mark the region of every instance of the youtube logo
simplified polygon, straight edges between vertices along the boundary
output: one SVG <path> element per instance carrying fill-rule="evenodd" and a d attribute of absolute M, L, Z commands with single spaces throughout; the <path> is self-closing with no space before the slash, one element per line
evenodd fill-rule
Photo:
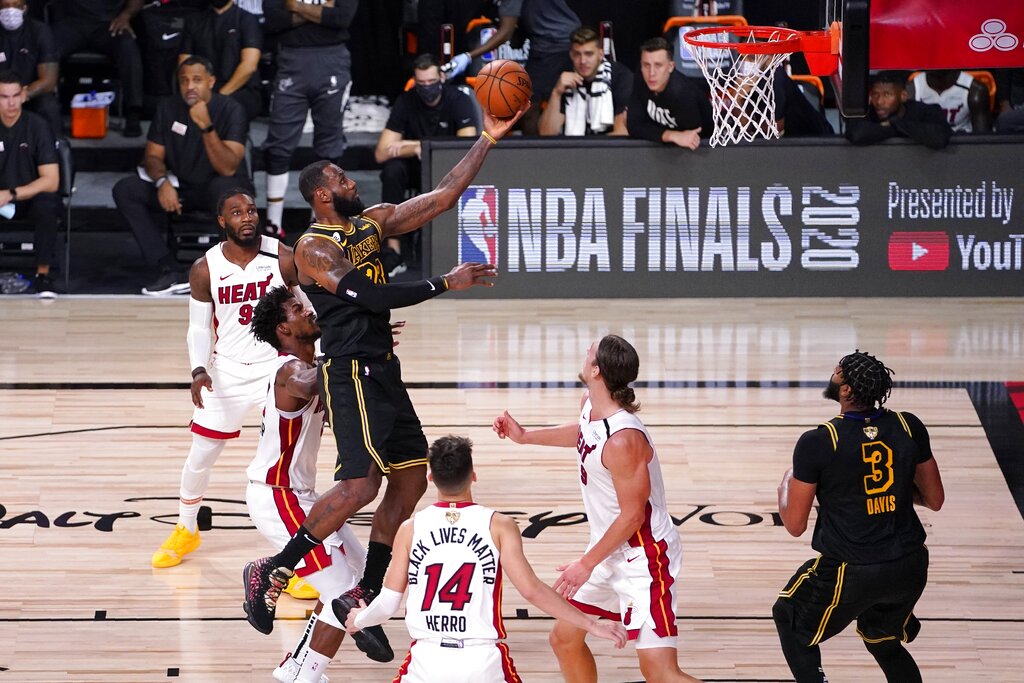
<path fill-rule="evenodd" d="M 894 271 L 939 271 L 946 270 L 949 264 L 949 238 L 945 232 L 894 232 L 890 237 L 888 245 L 888 258 L 890 269 Z"/>

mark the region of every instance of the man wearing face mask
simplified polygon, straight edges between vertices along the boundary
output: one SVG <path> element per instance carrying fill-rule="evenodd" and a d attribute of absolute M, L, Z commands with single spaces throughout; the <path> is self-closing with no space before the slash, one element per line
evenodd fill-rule
<path fill-rule="evenodd" d="M 259 114 L 262 108 L 262 99 L 258 69 L 262 46 L 262 30 L 256 16 L 239 8 L 232 0 L 210 0 L 210 9 L 189 16 L 186 20 L 179 58 L 179 63 L 194 54 L 207 58 L 214 66 L 218 93 L 232 98 L 242 105 L 250 122 Z"/>
<path fill-rule="evenodd" d="M 421 139 L 452 136 L 465 137 L 477 137 L 475 104 L 470 96 L 454 87 L 446 87 L 441 78 L 439 61 L 432 55 L 423 53 L 414 62 L 414 87 L 397 98 L 375 149 L 375 160 L 381 164 L 382 202 L 398 205 L 404 201 L 409 190 L 420 191 L 421 162 Z M 402 256 L 402 241 L 398 238 L 390 238 L 383 256 L 384 267 L 390 278 L 405 271 L 407 266 Z"/>
<path fill-rule="evenodd" d="M 159 275 L 154 282 L 143 289 L 142 294 L 155 295 L 187 293 L 189 289 L 187 273 L 179 265 L 151 212 L 161 211 L 179 215 L 184 211 L 213 211 L 219 196 L 228 190 L 238 188 L 254 192 L 244 157 L 248 123 L 241 106 L 230 98 L 214 92 L 215 79 L 212 64 L 202 57 L 192 56 L 183 61 L 177 69 L 180 94 L 167 97 L 158 107 L 149 130 L 143 163 L 138 175 L 123 179 L 112 188 L 115 203 L 130 227 L 148 264 L 159 269 Z"/>
<path fill-rule="evenodd" d="M 839 360 L 822 395 L 839 404 L 840 414 L 801 435 L 778 491 L 779 512 L 787 532 L 796 537 L 804 533 L 815 498 L 819 507 L 811 545 L 820 555 L 801 566 L 780 593 L 772 611 L 783 652 L 797 683 L 827 683 L 821 662 L 820 643 L 840 633 L 856 619 L 857 632 L 889 681 L 912 683 L 922 681 L 917 665 L 903 644 L 914 640 L 922 626 L 912 612 L 927 583 L 928 550 L 924 544 L 926 534 L 914 505 L 938 511 L 944 503 L 944 491 L 926 427 L 915 415 L 883 408 L 892 388 L 892 371 L 872 355 L 858 350 Z"/>
<path fill-rule="evenodd" d="M 15 71 L 26 88 L 24 108 L 41 116 L 48 122 L 55 136 L 61 136 L 63 131 L 58 100 L 56 94 L 59 66 L 59 54 L 52 31 L 46 24 L 27 16 L 27 5 L 25 0 L 0 0 L 0 65 Z"/>

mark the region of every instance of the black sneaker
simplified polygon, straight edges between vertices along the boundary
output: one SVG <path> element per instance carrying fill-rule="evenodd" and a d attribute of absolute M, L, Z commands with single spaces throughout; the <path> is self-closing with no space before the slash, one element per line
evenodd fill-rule
<path fill-rule="evenodd" d="M 353 639 L 358 649 L 363 652 L 372 660 L 379 662 L 391 662 L 394 658 L 394 653 L 391 647 L 382 627 L 378 625 L 359 630 L 353 635 Z M 344 628 L 349 612 L 354 608 L 358 607 L 360 599 L 369 604 L 376 597 L 375 593 L 357 584 L 356 586 L 332 601 L 331 606 L 336 617 Z"/>
<path fill-rule="evenodd" d="M 52 299 L 57 298 L 57 293 L 56 288 L 52 280 L 48 274 L 43 274 L 37 273 L 34 278 L 33 285 L 34 290 L 38 297 L 42 299 Z"/>
<path fill-rule="evenodd" d="M 164 271 L 157 280 L 142 289 L 142 294 L 152 296 L 163 296 L 190 293 L 190 287 L 188 274 L 182 271 Z"/>
<path fill-rule="evenodd" d="M 123 136 L 131 138 L 142 136 L 141 119 L 140 111 L 132 110 L 127 113 L 123 132 Z"/>
<path fill-rule="evenodd" d="M 265 557 L 252 562 L 247 563 L 243 570 L 243 584 L 245 595 L 243 606 L 248 622 L 261 633 L 268 634 L 272 633 L 277 601 L 294 572 L 286 567 L 274 567 L 271 557 Z"/>
<path fill-rule="evenodd" d="M 286 233 L 284 229 L 271 222 L 266 222 L 264 225 L 264 233 L 269 236 L 282 240 L 286 238 Z"/>
<path fill-rule="evenodd" d="M 394 250 L 387 247 L 381 254 L 381 260 L 382 266 L 389 278 L 391 278 L 406 271 L 408 267 L 405 263 L 402 255 Z"/>

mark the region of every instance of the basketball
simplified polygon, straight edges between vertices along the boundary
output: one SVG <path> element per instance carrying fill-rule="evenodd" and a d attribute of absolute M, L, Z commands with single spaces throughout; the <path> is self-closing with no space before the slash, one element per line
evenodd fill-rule
<path fill-rule="evenodd" d="M 499 119 L 508 119 L 514 117 L 517 112 L 532 97 L 532 83 L 526 71 L 519 63 L 509 60 L 494 60 L 483 67 L 477 75 L 475 90 L 477 99 L 482 107 L 492 116 Z"/>

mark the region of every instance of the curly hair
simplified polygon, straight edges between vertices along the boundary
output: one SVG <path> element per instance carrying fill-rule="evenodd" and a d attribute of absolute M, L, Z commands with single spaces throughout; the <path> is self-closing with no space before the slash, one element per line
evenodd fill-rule
<path fill-rule="evenodd" d="M 295 296 L 286 286 L 278 286 L 273 288 L 263 296 L 254 308 L 250 329 L 251 334 L 259 341 L 270 344 L 275 349 L 280 350 L 281 346 L 276 330 L 277 325 L 286 321 L 284 305 Z"/>
<path fill-rule="evenodd" d="M 841 358 L 839 364 L 843 372 L 843 376 L 858 402 L 866 406 L 873 407 L 877 404 L 880 408 L 888 398 L 891 392 L 893 371 L 872 355 L 858 349 L 853 353 Z"/>

